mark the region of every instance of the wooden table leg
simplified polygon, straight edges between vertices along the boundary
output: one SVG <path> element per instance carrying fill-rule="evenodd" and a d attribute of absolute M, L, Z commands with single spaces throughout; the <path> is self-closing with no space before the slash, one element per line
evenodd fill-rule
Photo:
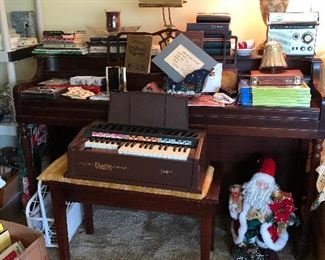
<path fill-rule="evenodd" d="M 70 260 L 70 255 L 69 244 L 67 224 L 66 213 L 66 207 L 63 190 L 62 190 L 55 186 L 50 186 L 51 195 L 52 201 L 53 213 L 54 217 L 56 232 L 57 236 L 59 253 L 60 257 L 60 260 Z"/>
<path fill-rule="evenodd" d="M 210 208 L 212 216 L 212 220 L 210 221 L 212 221 L 211 226 L 212 229 L 211 234 L 211 246 L 210 250 L 213 251 L 214 251 L 215 229 L 215 221 L 216 211 L 216 207 L 213 205 L 211 205 L 211 208 Z"/>
<path fill-rule="evenodd" d="M 205 207 L 201 209 L 203 210 L 200 220 L 200 225 L 201 255 L 201 260 L 208 260 L 210 257 L 210 252 L 211 246 L 212 240 L 211 242 L 212 234 L 212 225 L 213 221 L 212 219 L 213 215 L 210 209 L 210 205 L 205 205 Z"/>
<path fill-rule="evenodd" d="M 84 214 L 84 224 L 85 230 L 87 234 L 92 234 L 94 233 L 93 216 L 93 211 L 92 204 L 85 203 L 83 204 Z"/>

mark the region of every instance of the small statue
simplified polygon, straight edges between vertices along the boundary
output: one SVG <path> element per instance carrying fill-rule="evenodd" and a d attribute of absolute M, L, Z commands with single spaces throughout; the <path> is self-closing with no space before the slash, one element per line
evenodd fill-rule
<path fill-rule="evenodd" d="M 276 183 L 274 178 L 276 166 L 274 160 L 270 158 L 264 158 L 260 160 L 260 167 L 258 172 L 254 174 L 251 180 L 241 185 L 235 184 L 230 187 L 229 210 L 232 219 L 231 231 L 234 243 L 239 247 L 242 252 L 245 247 L 251 251 L 252 245 L 261 249 L 270 249 L 274 251 L 278 251 L 284 248 L 288 240 L 287 227 L 296 223 L 296 217 L 294 213 L 295 209 L 293 200 L 291 194 L 281 191 Z"/>

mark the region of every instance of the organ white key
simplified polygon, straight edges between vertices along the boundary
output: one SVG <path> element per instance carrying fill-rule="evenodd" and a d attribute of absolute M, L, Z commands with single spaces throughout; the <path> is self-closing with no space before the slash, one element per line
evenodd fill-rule
<path fill-rule="evenodd" d="M 94 139 L 91 139 L 86 141 L 84 145 L 86 149 L 87 148 L 95 148 L 100 149 L 117 150 L 120 142 L 112 140 L 107 139 L 98 138 Z"/>
<path fill-rule="evenodd" d="M 126 143 L 119 148 L 118 151 L 119 154 L 135 155 L 136 156 L 148 157 L 161 158 L 179 160 L 187 160 L 190 150 L 190 148 L 178 147 L 163 145 L 159 145 L 147 143 Z"/>

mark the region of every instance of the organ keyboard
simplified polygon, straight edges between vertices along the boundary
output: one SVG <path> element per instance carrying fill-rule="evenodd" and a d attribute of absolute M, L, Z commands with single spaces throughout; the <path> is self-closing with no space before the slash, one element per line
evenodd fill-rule
<path fill-rule="evenodd" d="M 104 181 L 186 191 L 201 193 L 207 167 L 205 159 L 206 135 L 204 131 L 188 128 L 188 107 L 185 99 L 169 95 L 138 92 L 129 92 L 125 93 L 111 93 L 108 122 L 96 121 L 83 128 L 68 147 L 68 161 L 69 167 L 65 177 Z"/>
<path fill-rule="evenodd" d="M 168 129 L 121 125 L 122 124 L 112 124 L 104 122 L 94 122 L 84 128 L 79 133 L 68 147 L 68 155 L 69 169 L 65 177 L 96 180 L 163 188 L 181 190 L 200 193 L 206 170 L 205 155 L 205 132 L 200 130 Z"/>

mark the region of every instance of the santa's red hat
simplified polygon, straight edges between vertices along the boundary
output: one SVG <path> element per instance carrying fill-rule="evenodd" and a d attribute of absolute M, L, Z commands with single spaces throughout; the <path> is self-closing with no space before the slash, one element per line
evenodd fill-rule
<path fill-rule="evenodd" d="M 265 157 L 260 160 L 260 167 L 258 172 L 270 175 L 270 176 L 274 176 L 275 174 L 276 166 L 275 162 L 272 158 L 266 157 Z"/>

